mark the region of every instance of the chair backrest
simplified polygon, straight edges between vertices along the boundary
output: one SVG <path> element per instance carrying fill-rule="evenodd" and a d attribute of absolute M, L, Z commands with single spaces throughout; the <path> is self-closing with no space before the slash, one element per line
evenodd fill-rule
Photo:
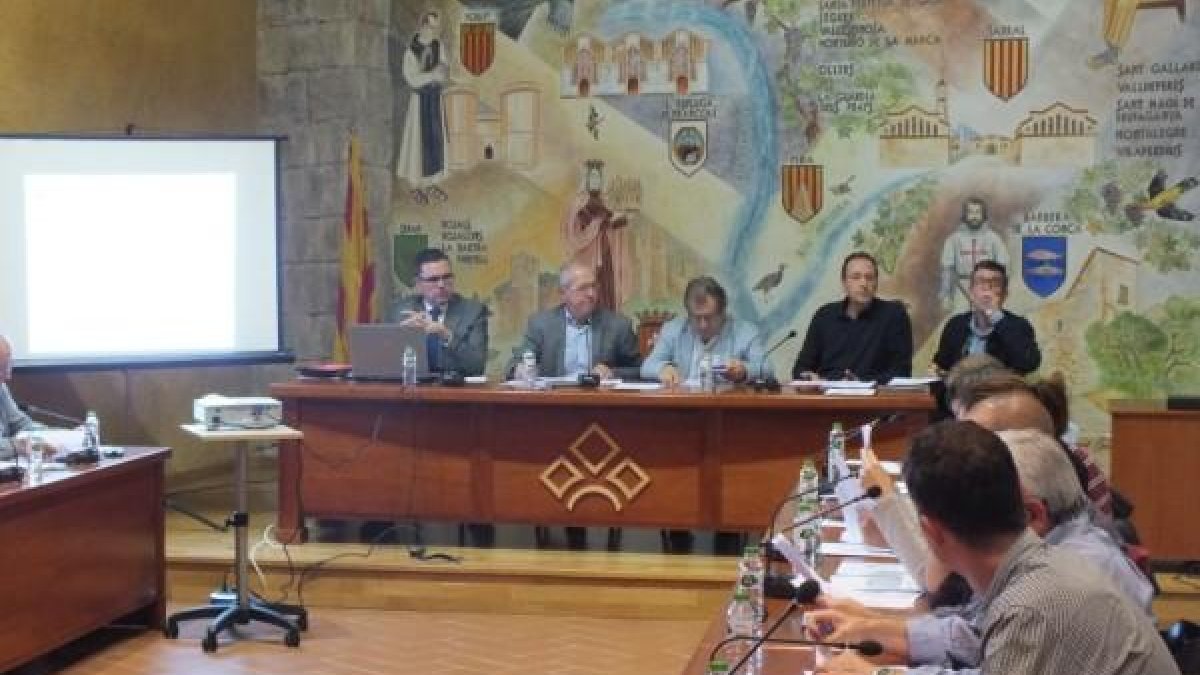
<path fill-rule="evenodd" d="M 648 310 L 637 313 L 638 322 L 637 335 L 640 355 L 644 358 L 648 357 L 652 350 L 656 339 L 664 324 L 675 316 L 673 312 L 662 310 Z"/>

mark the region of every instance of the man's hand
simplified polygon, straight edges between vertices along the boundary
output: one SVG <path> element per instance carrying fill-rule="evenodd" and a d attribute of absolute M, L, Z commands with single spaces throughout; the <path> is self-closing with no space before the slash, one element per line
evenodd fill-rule
<path fill-rule="evenodd" d="M 402 313 L 403 319 L 400 325 L 418 327 L 428 334 L 436 334 L 444 341 L 449 342 L 451 335 L 450 330 L 443 324 L 439 322 L 431 320 L 424 312 L 418 311 L 406 311 Z"/>
<path fill-rule="evenodd" d="M 611 379 L 613 376 L 613 370 L 605 364 L 601 363 L 594 366 L 591 372 L 596 375 L 602 380 Z"/>
<path fill-rule="evenodd" d="M 908 649 L 906 620 L 902 617 L 893 617 L 871 612 L 864 614 L 850 614 L 828 609 L 819 609 L 805 612 L 805 624 L 820 640 L 830 642 L 859 642 L 870 640 L 879 642 L 887 654 L 907 658 Z"/>
<path fill-rule="evenodd" d="M 740 382 L 746 379 L 747 375 L 747 369 L 745 364 L 740 359 L 732 358 L 725 363 L 724 377 L 729 381 L 734 382 Z"/>
<path fill-rule="evenodd" d="M 681 383 L 681 378 L 678 370 L 674 365 L 668 364 L 662 368 L 658 376 L 660 382 L 664 387 L 671 388 L 677 387 Z"/>
<path fill-rule="evenodd" d="M 859 480 L 864 490 L 877 485 L 882 491 L 881 498 L 893 494 L 895 490 L 895 484 L 893 479 L 885 470 L 872 449 L 864 448 L 862 452 L 862 463 Z"/>

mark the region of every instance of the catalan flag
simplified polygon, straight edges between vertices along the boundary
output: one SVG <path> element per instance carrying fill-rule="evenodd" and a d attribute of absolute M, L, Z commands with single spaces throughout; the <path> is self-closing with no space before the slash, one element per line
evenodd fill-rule
<path fill-rule="evenodd" d="M 333 359 L 338 362 L 346 362 L 349 355 L 347 339 L 348 327 L 353 324 L 374 322 L 377 318 L 375 307 L 375 267 L 372 253 L 365 195 L 360 144 L 356 135 L 351 135 L 349 146 L 348 175 L 344 224 L 341 243 L 341 272 L 337 304 L 336 331 L 333 353 Z"/>

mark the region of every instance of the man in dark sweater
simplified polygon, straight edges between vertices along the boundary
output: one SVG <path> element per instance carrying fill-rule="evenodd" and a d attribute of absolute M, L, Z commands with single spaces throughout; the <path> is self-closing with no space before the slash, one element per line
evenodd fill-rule
<path fill-rule="evenodd" d="M 877 298 L 878 267 L 873 257 L 865 252 L 855 252 L 846 257 L 842 266 L 842 283 L 846 294 L 844 299 L 823 305 L 814 315 L 793 368 L 794 379 L 854 380 L 886 382 L 897 376 L 906 377 L 911 374 L 913 346 L 910 320 L 902 303 Z"/>
<path fill-rule="evenodd" d="M 1007 296 L 1008 278 L 1006 266 L 986 259 L 976 264 L 971 273 L 969 290 L 972 309 L 950 318 L 943 329 L 933 361 L 940 375 L 944 375 L 960 360 L 969 354 L 986 353 L 996 358 L 1007 367 L 1023 375 L 1036 370 L 1042 361 L 1033 327 L 1027 319 L 1002 309 Z"/>

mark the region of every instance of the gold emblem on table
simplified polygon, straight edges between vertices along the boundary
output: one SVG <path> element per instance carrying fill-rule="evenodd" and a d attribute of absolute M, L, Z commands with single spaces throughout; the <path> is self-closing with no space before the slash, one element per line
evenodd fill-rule
<path fill-rule="evenodd" d="M 567 452 L 561 455 L 540 474 L 541 483 L 572 512 L 581 499 L 589 495 L 596 495 L 606 498 L 618 512 L 635 499 L 650 483 L 650 478 L 638 464 L 628 457 L 614 439 L 597 424 L 593 423 L 572 443 Z"/>

